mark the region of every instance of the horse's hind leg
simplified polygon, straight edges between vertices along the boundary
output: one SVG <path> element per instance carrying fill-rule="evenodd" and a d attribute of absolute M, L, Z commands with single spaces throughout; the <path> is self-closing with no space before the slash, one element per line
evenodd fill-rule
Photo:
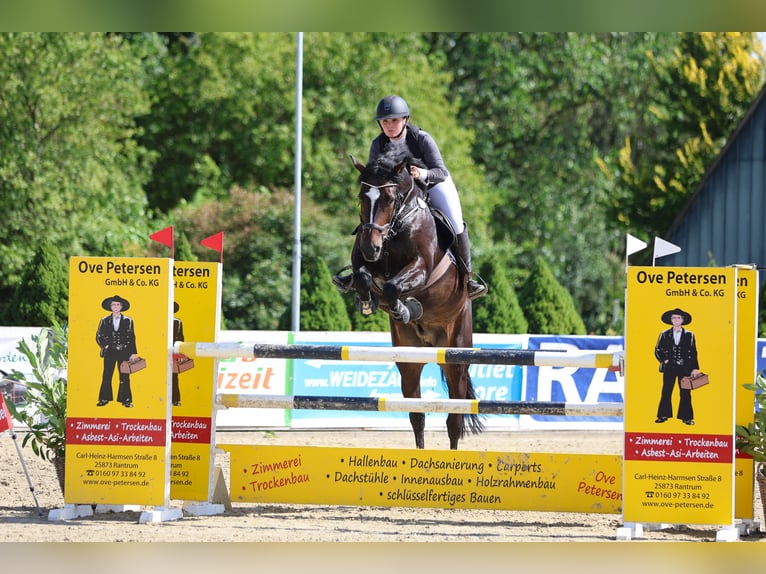
<path fill-rule="evenodd" d="M 424 439 L 425 417 L 425 413 L 413 413 L 409 413 L 409 417 L 415 438 L 415 444 L 417 449 L 424 449 Z"/>
<path fill-rule="evenodd" d="M 468 365 L 453 364 L 455 365 L 442 365 L 442 369 L 444 373 L 451 399 L 460 399 L 473 398 L 468 396 Z M 450 449 L 457 450 L 459 441 L 465 435 L 464 416 L 466 415 L 455 413 L 449 413 L 446 420 Z"/>
<path fill-rule="evenodd" d="M 401 387 L 402 393 L 405 398 L 421 398 L 420 379 L 421 373 L 424 365 L 415 363 L 396 363 L 401 376 Z M 415 444 L 417 449 L 425 449 L 424 442 L 425 413 L 419 412 L 410 412 L 409 417 L 415 439 Z"/>
<path fill-rule="evenodd" d="M 457 450 L 459 441 L 463 436 L 463 415 L 454 413 L 449 413 L 447 417 L 447 429 L 449 438 L 450 448 L 452 450 Z"/>

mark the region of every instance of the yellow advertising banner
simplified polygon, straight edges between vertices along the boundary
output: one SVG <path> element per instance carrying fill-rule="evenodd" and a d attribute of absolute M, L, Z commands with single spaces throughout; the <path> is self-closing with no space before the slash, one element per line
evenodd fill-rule
<path fill-rule="evenodd" d="M 737 328 L 738 334 L 736 374 L 737 378 L 735 397 L 736 404 L 735 413 L 735 421 L 737 425 L 746 425 L 753 421 L 754 392 L 743 388 L 743 384 L 754 382 L 757 370 L 757 351 L 759 292 L 758 270 L 739 268 L 737 280 Z M 745 520 L 753 520 L 754 463 L 752 457 L 736 450 L 735 465 L 735 517 Z"/>
<path fill-rule="evenodd" d="M 122 258 L 72 257 L 70 261 L 67 419 L 64 503 L 117 505 L 124 504 L 167 506 L 169 502 L 168 462 L 170 451 L 170 402 L 171 309 L 172 303 L 171 260 L 158 258 Z"/>
<path fill-rule="evenodd" d="M 616 455 L 486 452 L 394 449 L 357 449 L 351 448 L 220 444 L 220 448 L 230 452 L 231 501 L 255 503 L 277 503 L 522 510 L 597 513 L 620 513 L 622 505 L 621 457 Z"/>
<path fill-rule="evenodd" d="M 626 306 L 624 452 L 624 520 L 628 522 L 733 525 L 734 477 L 734 404 L 737 337 L 736 321 L 737 299 L 737 268 L 693 268 L 629 267 Z M 684 376 L 707 374 L 709 383 L 697 387 L 705 379 L 683 381 Z"/>
<path fill-rule="evenodd" d="M 171 498 L 189 501 L 210 501 L 212 496 L 215 440 L 215 414 L 216 364 L 213 358 L 196 357 L 192 359 L 182 354 L 174 354 L 171 374 L 172 432 L 170 483 Z M 220 323 L 221 263 L 174 261 L 173 341 L 216 342 Z"/>

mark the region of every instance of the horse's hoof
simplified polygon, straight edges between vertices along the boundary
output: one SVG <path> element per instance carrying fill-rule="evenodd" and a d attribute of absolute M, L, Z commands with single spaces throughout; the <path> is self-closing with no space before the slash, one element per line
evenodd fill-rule
<path fill-rule="evenodd" d="M 353 282 L 353 272 L 344 276 L 343 273 L 353 269 L 350 265 L 341 269 L 339 272 L 332 276 L 332 282 L 340 292 L 345 294 L 352 290 Z"/>
<path fill-rule="evenodd" d="M 358 311 L 364 316 L 368 316 L 373 314 L 377 309 L 377 303 L 371 296 L 367 300 L 363 300 L 357 295 L 356 302 L 356 306 Z"/>

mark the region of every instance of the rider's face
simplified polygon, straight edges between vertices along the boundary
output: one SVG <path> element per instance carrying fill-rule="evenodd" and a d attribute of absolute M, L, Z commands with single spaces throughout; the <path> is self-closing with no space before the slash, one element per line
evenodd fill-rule
<path fill-rule="evenodd" d="M 395 138 L 400 135 L 406 123 L 406 117 L 401 117 L 399 118 L 392 118 L 380 120 L 380 124 L 385 135 L 389 138 Z"/>

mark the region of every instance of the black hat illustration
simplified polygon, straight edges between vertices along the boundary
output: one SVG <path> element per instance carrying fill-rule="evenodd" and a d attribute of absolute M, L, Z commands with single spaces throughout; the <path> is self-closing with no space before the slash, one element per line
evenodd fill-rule
<path fill-rule="evenodd" d="M 667 324 L 672 324 L 671 317 L 673 315 L 680 315 L 683 319 L 683 325 L 690 324 L 692 320 L 692 316 L 688 313 L 678 308 L 672 309 L 674 310 L 669 310 L 662 314 L 661 320 Z"/>
<path fill-rule="evenodd" d="M 129 309 L 130 305 L 129 301 L 126 300 L 117 295 L 110 297 L 103 300 L 101 305 L 104 310 L 111 311 L 111 304 L 114 302 L 119 302 L 122 306 L 122 311 L 125 311 Z"/>
<path fill-rule="evenodd" d="M 174 301 L 174 313 L 177 313 L 179 311 L 180 307 L 178 303 Z"/>

